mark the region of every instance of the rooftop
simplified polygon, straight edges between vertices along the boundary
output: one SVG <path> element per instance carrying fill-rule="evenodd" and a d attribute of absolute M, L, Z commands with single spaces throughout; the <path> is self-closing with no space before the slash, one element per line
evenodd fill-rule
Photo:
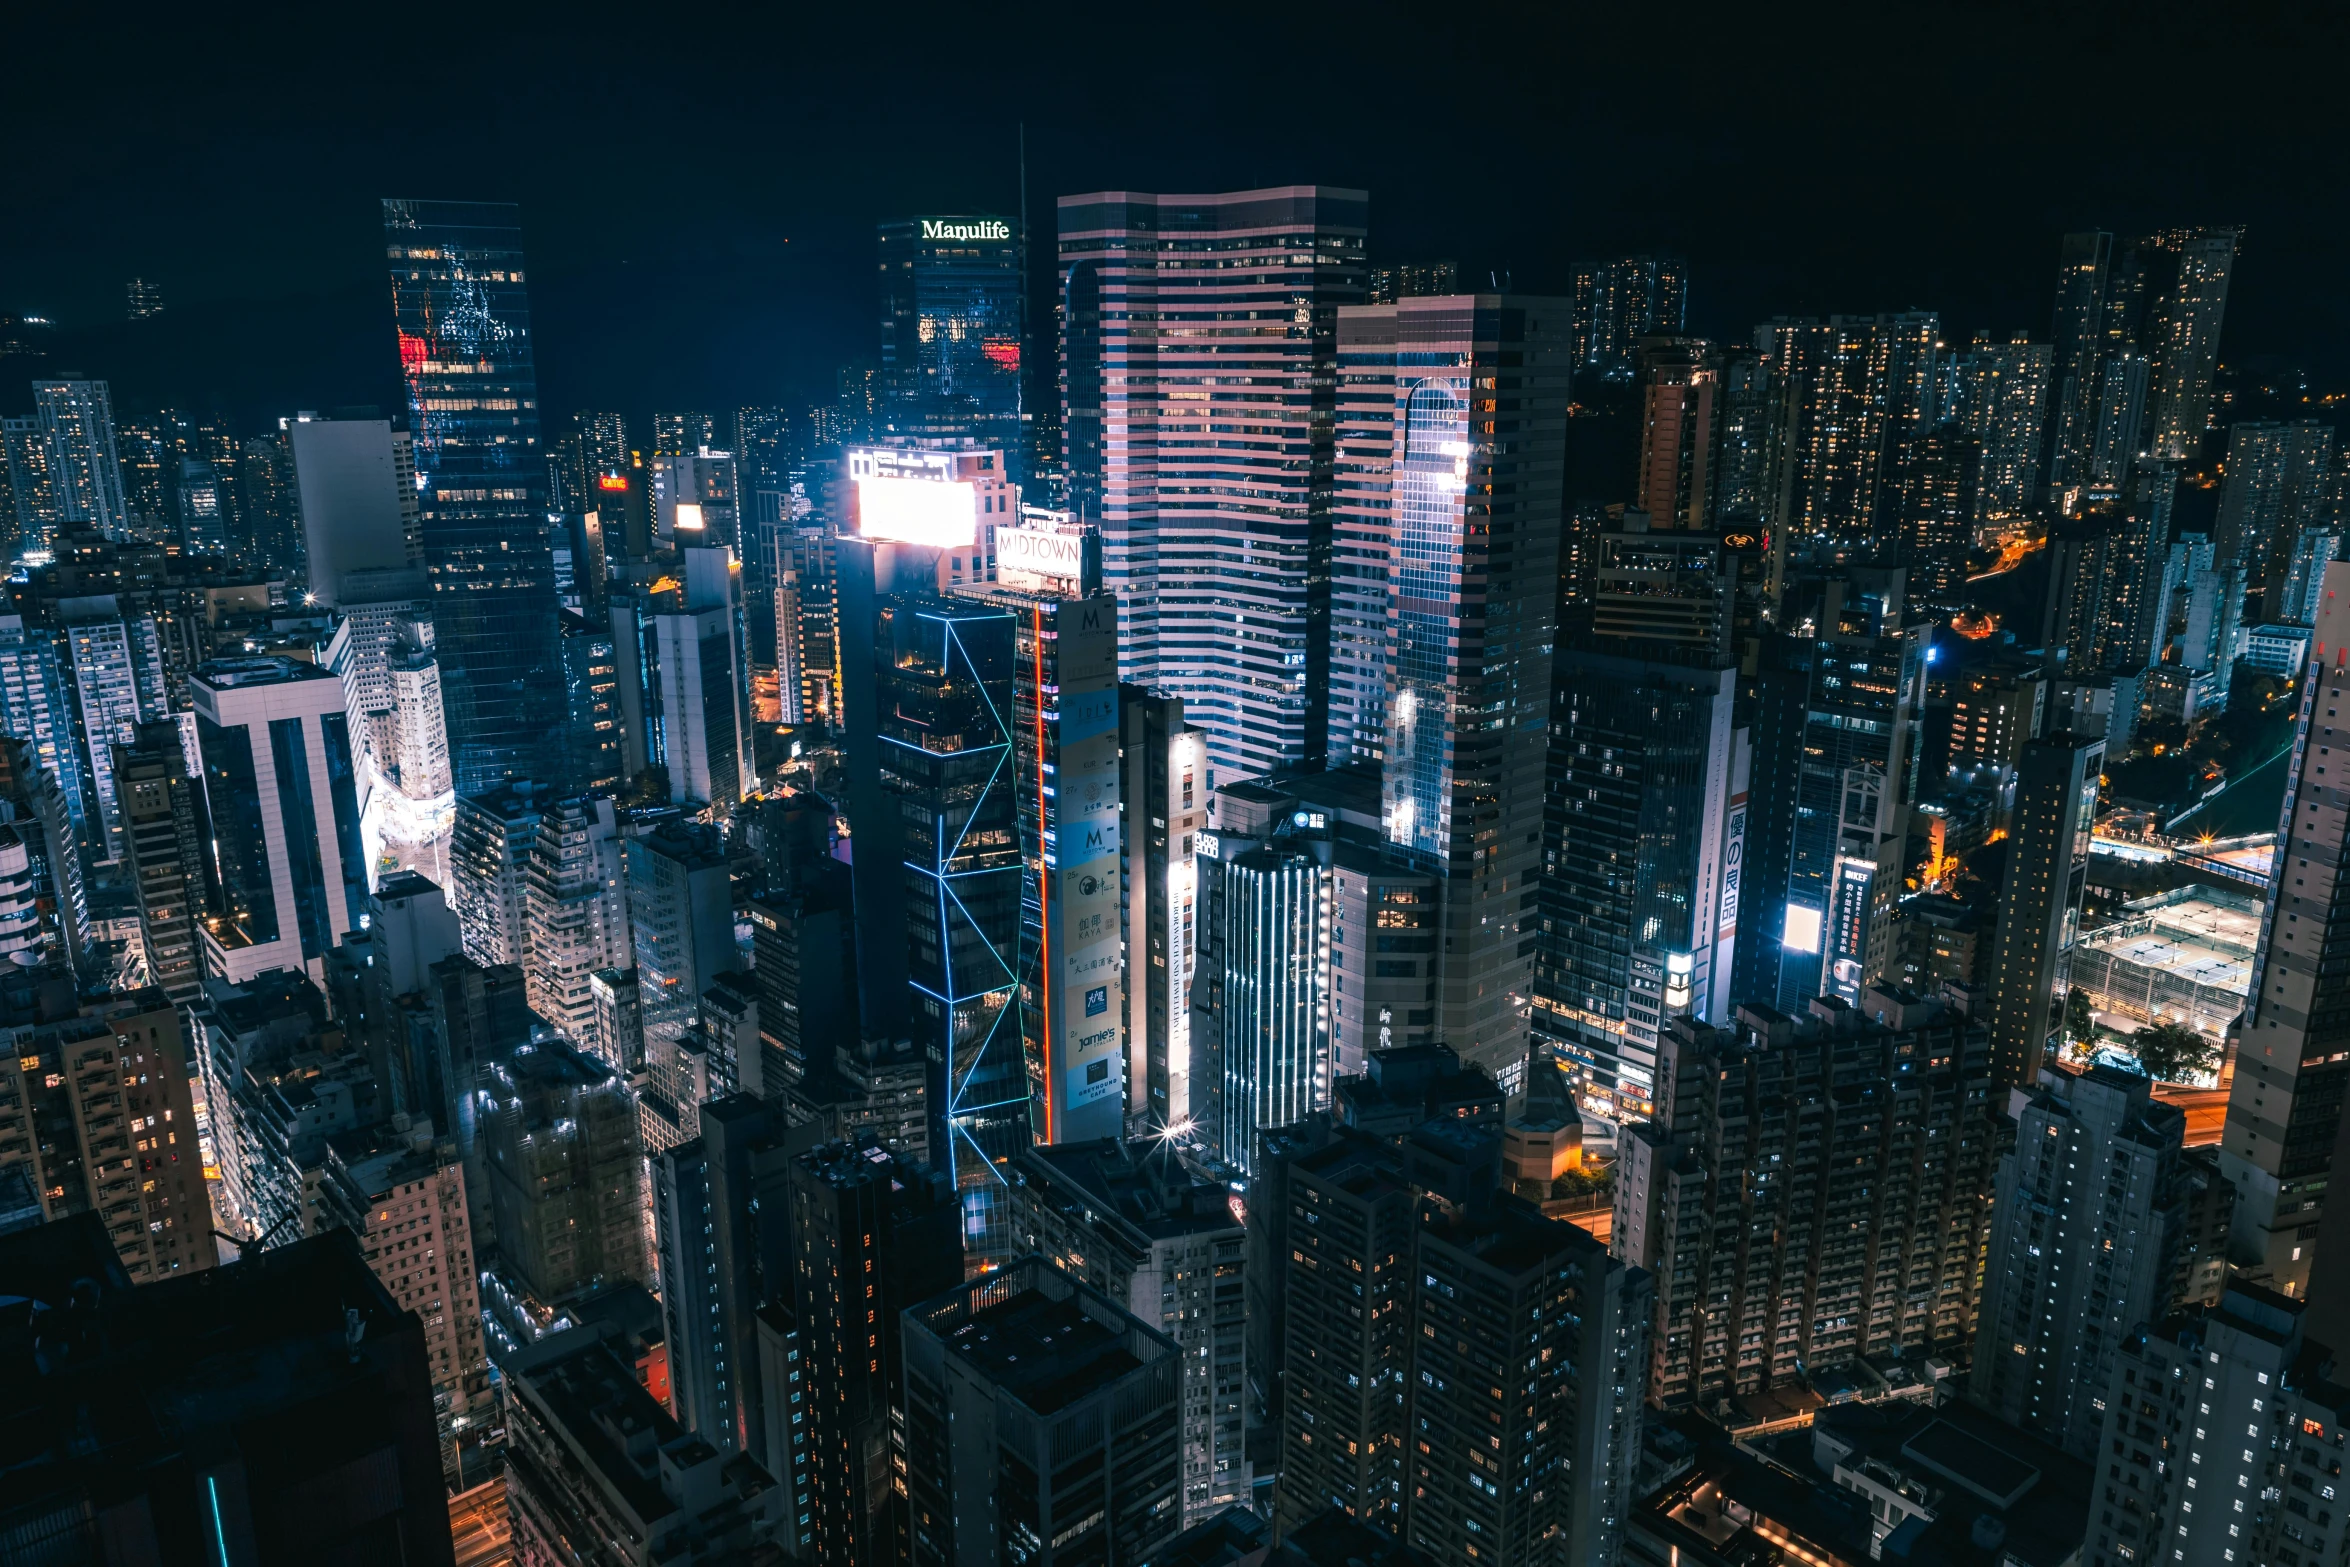
<path fill-rule="evenodd" d="M 2245 995 L 2250 989 L 2252 964 L 2261 932 L 2262 904 L 2256 897 L 2198 884 L 2126 904 L 2121 918 L 2082 937 L 2082 946 L 2147 969 L 2160 971 L 2194 983 Z"/>
<path fill-rule="evenodd" d="M 314 663 L 277 656 L 248 656 L 213 660 L 200 665 L 192 672 L 195 680 L 215 690 L 239 689 L 320 680 L 340 680 L 334 673 Z"/>
<path fill-rule="evenodd" d="M 987 1375 L 991 1382 L 1039 1415 L 1049 1415 L 1106 1386 L 1144 1364 L 1127 1346 L 1128 1335 L 1088 1314 L 1074 1296 L 1056 1299 L 1037 1288 L 1026 1288 L 975 1314 L 947 1338 L 948 1347 Z"/>

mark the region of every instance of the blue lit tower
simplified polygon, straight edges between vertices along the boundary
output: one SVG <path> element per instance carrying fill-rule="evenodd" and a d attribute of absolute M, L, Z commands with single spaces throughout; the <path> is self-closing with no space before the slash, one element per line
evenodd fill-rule
<path fill-rule="evenodd" d="M 386 199 L 384 209 L 399 358 L 408 393 L 422 545 L 431 588 L 452 767 L 459 794 L 477 793 L 514 778 L 565 781 L 561 726 L 550 718 L 565 711 L 553 563 L 547 532 L 547 467 L 541 446 L 519 215 L 513 204 Z"/>
<path fill-rule="evenodd" d="M 1030 1081 L 1022 1040 L 1019 966 L 1025 868 L 1019 839 L 1021 775 L 1011 731 L 1015 710 L 1015 616 L 1005 606 L 936 593 L 938 549 L 857 537 L 842 540 L 841 656 L 861 1001 L 868 1033 L 910 1036 L 928 1053 L 932 1161 L 950 1175 L 963 1209 L 963 1233 L 969 1267 L 1002 1266 L 1014 1257 L 1002 1161 L 1030 1144 Z"/>

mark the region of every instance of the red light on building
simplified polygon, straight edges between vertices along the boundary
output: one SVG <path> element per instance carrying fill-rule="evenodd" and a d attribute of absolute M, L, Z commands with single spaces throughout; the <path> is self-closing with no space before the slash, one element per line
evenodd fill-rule
<path fill-rule="evenodd" d="M 419 370 L 429 355 L 429 346 L 424 338 L 403 331 L 398 334 L 398 347 L 403 370 L 411 373 Z"/>
<path fill-rule="evenodd" d="M 603 475 L 598 478 L 598 489 L 608 492 L 623 492 L 629 487 L 626 477 L 615 475 Z"/>
<path fill-rule="evenodd" d="M 1018 371 L 1021 361 L 1021 346 L 1019 340 L 1013 337 L 991 337 L 983 341 L 983 353 L 989 361 L 1007 370 Z"/>

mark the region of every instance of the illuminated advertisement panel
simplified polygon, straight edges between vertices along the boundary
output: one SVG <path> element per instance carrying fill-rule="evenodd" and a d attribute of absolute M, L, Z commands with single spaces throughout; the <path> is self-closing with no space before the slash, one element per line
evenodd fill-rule
<path fill-rule="evenodd" d="M 860 537 L 938 548 L 968 547 L 977 541 L 979 508 L 976 486 L 953 478 L 952 458 L 937 453 L 857 450 L 849 453 L 850 475 L 856 486 Z"/>

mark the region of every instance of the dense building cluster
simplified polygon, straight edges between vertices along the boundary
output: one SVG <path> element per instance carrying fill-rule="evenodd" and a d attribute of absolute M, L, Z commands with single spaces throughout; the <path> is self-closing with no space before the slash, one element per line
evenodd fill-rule
<path fill-rule="evenodd" d="M 1452 261 L 1375 262 L 1366 192 L 1303 187 L 1060 198 L 1048 305 L 1022 220 L 960 213 L 879 226 L 880 343 L 815 406 L 542 419 L 520 213 L 494 202 L 382 203 L 401 408 L 299 412 L 243 437 L 217 412 L 118 409 L 103 378 L 40 374 L 30 417 L 1 420 L 0 1032 L 0 1559 L 210 1562 L 452 1560 L 447 1521 L 496 1513 L 523 1563 L 1620 1564 L 2338 1562 L 2350 1331 L 2350 1206 L 2326 1201 L 2350 1077 L 2350 780 L 2330 780 L 2350 591 L 2333 423 L 2227 372 L 2218 353 L 2238 230 L 2063 236 L 2050 329 L 1955 338 L 1932 309 L 1766 320 L 1737 342 L 1694 335 L 1687 263 L 1656 253 L 1580 265 L 1565 295 L 1462 290 Z M 2282 797 L 2253 832 L 2183 828 L 2237 786 Z"/>

